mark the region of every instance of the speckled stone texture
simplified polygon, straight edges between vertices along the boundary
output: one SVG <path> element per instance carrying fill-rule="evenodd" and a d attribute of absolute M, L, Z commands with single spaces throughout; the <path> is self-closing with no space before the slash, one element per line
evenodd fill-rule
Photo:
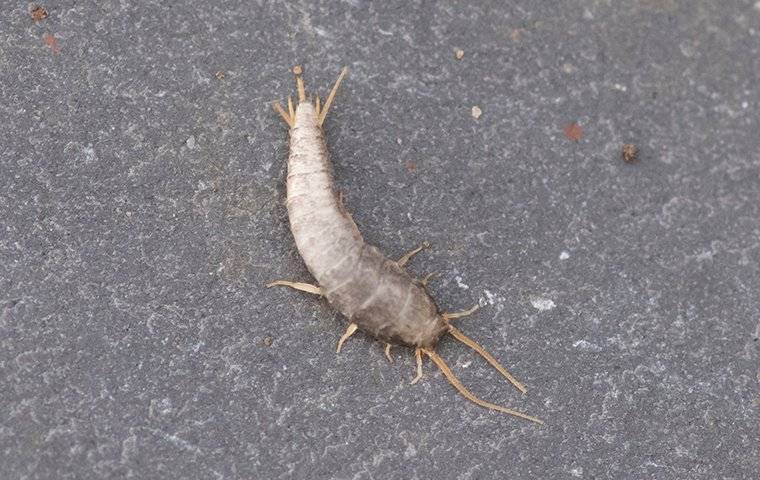
<path fill-rule="evenodd" d="M 4 2 L 0 11 L 0 479 L 432 479 L 752 479 L 760 469 L 760 2 L 711 0 L 420 2 L 81 1 L 45 3 L 50 16 L 34 23 L 25 2 Z M 377 342 L 358 334 L 336 356 L 335 345 L 346 324 L 322 300 L 290 290 L 263 288 L 271 279 L 311 280 L 294 247 L 283 202 L 287 130 L 268 104 L 294 91 L 290 66 L 303 64 L 308 84 L 324 96 L 344 64 L 350 69 L 325 127 L 339 187 L 367 240 L 395 257 L 424 239 L 434 245 L 410 264 L 414 273 L 441 272 L 430 288 L 443 309 L 484 308 L 458 325 L 486 347 L 529 387 L 524 397 L 465 346 L 446 339 L 438 350 L 476 395 L 544 418 L 544 427 L 484 410 L 459 397 L 428 360 L 423 381 L 411 387 L 415 364 L 409 351 L 398 348 L 390 365 Z M 637 160 L 627 164 L 620 153 L 627 142 L 640 148 Z"/>

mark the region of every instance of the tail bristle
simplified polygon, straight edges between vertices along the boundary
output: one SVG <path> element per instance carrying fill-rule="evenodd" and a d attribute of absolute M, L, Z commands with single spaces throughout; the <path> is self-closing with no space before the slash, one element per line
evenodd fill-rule
<path fill-rule="evenodd" d="M 443 374 L 456 390 L 463 396 L 472 402 L 478 405 L 488 409 L 504 413 L 531 421 L 543 425 L 543 421 L 537 418 L 518 411 L 503 407 L 481 399 L 470 392 L 454 374 L 440 356 L 432 350 L 422 349 L 423 352 L 436 364 Z"/>
<path fill-rule="evenodd" d="M 528 391 L 525 386 L 522 384 L 509 372 L 488 352 L 481 346 L 462 332 L 449 324 L 449 333 L 457 340 L 471 348 L 479 354 L 490 364 L 496 369 L 513 385 L 524 394 Z"/>

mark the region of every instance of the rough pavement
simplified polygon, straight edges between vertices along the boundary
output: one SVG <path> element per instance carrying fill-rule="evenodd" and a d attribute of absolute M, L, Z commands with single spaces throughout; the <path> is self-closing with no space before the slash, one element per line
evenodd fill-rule
<path fill-rule="evenodd" d="M 751 479 L 760 471 L 759 370 L 760 292 L 760 3 L 744 1 L 533 2 L 313 2 L 66 1 L 47 3 L 48 17 L 34 22 L 25 2 L 6 2 L 0 10 L 0 439 L 0 479 L 178 478 L 495 479 L 568 478 Z M 290 67 L 303 64 L 308 84 L 324 95 L 344 64 L 351 69 L 325 127 L 339 186 L 366 239 L 395 256 L 426 238 L 434 246 L 411 262 L 414 273 L 441 272 L 431 288 L 443 309 L 484 308 L 460 327 L 491 350 L 530 390 L 524 398 L 464 346 L 445 340 L 438 350 L 475 394 L 544 418 L 544 428 L 482 409 L 460 398 L 429 361 L 422 382 L 410 387 L 414 359 L 402 348 L 389 365 L 378 342 L 357 334 L 337 356 L 334 345 L 346 324 L 322 302 L 305 294 L 262 286 L 275 278 L 310 281 L 291 238 L 283 201 L 287 131 L 268 103 L 294 92 Z M 624 163 L 620 152 L 627 142 L 640 148 L 637 161 Z"/>

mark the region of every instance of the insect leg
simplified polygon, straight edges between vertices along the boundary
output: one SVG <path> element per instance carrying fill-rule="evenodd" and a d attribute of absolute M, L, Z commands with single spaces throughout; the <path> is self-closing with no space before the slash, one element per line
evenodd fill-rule
<path fill-rule="evenodd" d="M 485 401 L 477 397 L 469 391 L 453 373 L 441 357 L 437 355 L 434 351 L 425 349 L 423 351 L 438 367 L 447 379 L 459 393 L 472 402 L 485 408 L 497 411 L 518 417 L 540 424 L 545 422 L 535 417 Z"/>
<path fill-rule="evenodd" d="M 357 331 L 358 327 L 356 323 L 350 323 L 345 332 L 341 337 L 338 342 L 337 346 L 336 353 L 340 353 L 343 343 L 352 335 Z"/>
<path fill-rule="evenodd" d="M 422 250 L 430 247 L 430 242 L 424 241 L 416 248 L 408 252 L 399 259 L 397 263 L 400 267 L 404 267 L 409 261 L 413 257 Z"/>
<path fill-rule="evenodd" d="M 479 309 L 479 305 L 475 304 L 471 309 L 464 311 L 452 313 L 443 313 L 442 316 L 446 321 L 451 320 L 468 316 L 472 314 Z"/>
<path fill-rule="evenodd" d="M 419 280 L 418 281 L 421 286 L 426 287 L 429 283 L 431 279 L 440 274 L 437 272 L 432 272 L 428 274 L 423 278 Z"/>
<path fill-rule="evenodd" d="M 292 288 L 298 290 L 318 295 L 324 295 L 324 292 L 322 288 L 318 286 L 310 284 L 298 282 L 293 282 L 282 280 L 277 280 L 266 285 L 267 288 L 270 288 L 274 286 L 287 286 Z"/>
<path fill-rule="evenodd" d="M 415 349 L 415 353 L 417 368 L 417 373 L 415 377 L 411 382 L 411 384 L 415 384 L 421 379 L 423 375 L 422 370 L 422 349 L 418 347 Z"/>
<path fill-rule="evenodd" d="M 391 355 L 391 344 L 387 343 L 385 347 L 385 355 L 390 363 L 393 363 L 393 359 Z"/>

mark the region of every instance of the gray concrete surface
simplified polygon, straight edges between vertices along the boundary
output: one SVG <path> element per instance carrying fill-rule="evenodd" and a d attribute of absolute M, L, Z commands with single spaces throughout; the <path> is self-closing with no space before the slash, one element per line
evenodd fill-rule
<path fill-rule="evenodd" d="M 66 1 L 48 3 L 49 18 L 34 23 L 24 2 L 3 2 L 0 17 L 0 479 L 182 478 L 445 479 L 751 479 L 760 471 L 759 371 L 760 325 L 760 3 L 698 1 L 416 2 Z M 414 367 L 410 352 L 397 348 L 393 365 L 385 361 L 380 344 L 358 334 L 338 356 L 333 348 L 346 323 L 319 300 L 295 292 L 262 288 L 272 278 L 310 280 L 290 237 L 284 201 L 286 128 L 267 104 L 294 91 L 289 67 L 304 64 L 309 85 L 325 94 L 343 64 L 351 69 L 325 128 L 340 188 L 367 240 L 396 256 L 425 238 L 435 246 L 414 260 L 412 272 L 441 272 L 431 288 L 443 309 L 462 309 L 480 301 L 483 310 L 460 324 L 530 387 L 523 398 L 472 352 L 448 339 L 438 349 L 469 387 L 484 398 L 540 416 L 544 427 L 486 411 L 462 399 L 429 362 L 422 383 L 409 386 Z M 627 165 L 619 154 L 624 142 L 640 146 L 639 160 Z M 573 122 L 583 130 L 575 141 L 564 133 Z"/>

